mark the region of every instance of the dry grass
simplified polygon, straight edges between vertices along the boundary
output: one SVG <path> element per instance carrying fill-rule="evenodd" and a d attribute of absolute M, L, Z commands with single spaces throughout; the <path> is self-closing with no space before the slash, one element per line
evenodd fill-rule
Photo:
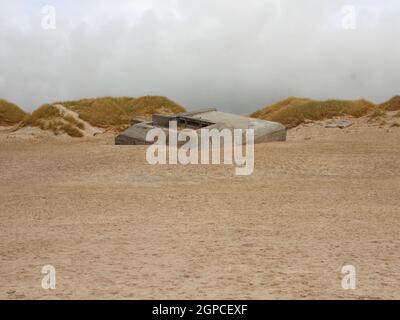
<path fill-rule="evenodd" d="M 39 127 L 44 130 L 51 130 L 57 135 L 64 132 L 73 137 L 79 137 L 83 136 L 81 130 L 85 130 L 85 124 L 70 116 L 66 115 L 62 115 L 58 108 L 52 106 L 59 104 L 77 113 L 81 119 L 96 127 L 117 129 L 115 130 L 119 131 L 123 130 L 130 125 L 132 118 L 139 116 L 146 118 L 150 118 L 152 114 L 158 113 L 171 114 L 185 112 L 184 108 L 165 97 L 153 96 L 147 96 L 136 99 L 128 97 L 109 97 L 90 99 L 84 99 L 76 101 L 72 101 L 58 102 L 51 105 L 47 104 L 43 105 L 34 111 L 27 122 L 28 125 Z"/>
<path fill-rule="evenodd" d="M 76 112 L 79 114 L 80 118 L 88 122 L 93 126 L 105 128 L 110 127 L 119 127 L 130 123 L 131 118 L 128 111 L 134 99 L 132 98 L 118 98 L 104 97 L 106 98 L 88 99 L 84 99 L 76 101 L 69 101 L 60 103 L 71 110 Z"/>
<path fill-rule="evenodd" d="M 16 105 L 8 101 L 1 99 L 0 100 L 0 125 L 5 126 L 11 126 L 16 124 L 22 122 L 26 121 L 29 116 L 27 113 L 26 113 Z"/>
<path fill-rule="evenodd" d="M 33 112 L 28 121 L 28 124 L 34 126 L 41 120 L 50 120 L 62 117 L 60 111 L 56 108 L 48 104 L 44 104 Z"/>
<path fill-rule="evenodd" d="M 64 119 L 72 125 L 76 126 L 77 127 L 82 130 L 86 129 L 85 128 L 85 124 L 81 121 L 80 121 L 69 115 L 65 116 Z"/>
<path fill-rule="evenodd" d="M 131 106 L 130 112 L 131 116 L 138 117 L 150 118 L 154 114 L 158 113 L 163 114 L 174 114 L 183 112 L 187 112 L 185 108 L 171 100 L 165 97 L 159 96 L 145 96 L 134 100 Z"/>
<path fill-rule="evenodd" d="M 74 126 L 69 123 L 65 123 L 60 127 L 60 131 L 62 131 L 69 135 L 69 136 L 78 138 L 84 136 L 82 132 L 82 131 L 78 130 L 80 129 Z"/>
<path fill-rule="evenodd" d="M 388 111 L 395 111 L 400 110 L 400 96 L 396 96 L 386 102 L 381 104 L 380 107 L 385 110 Z"/>
<path fill-rule="evenodd" d="M 80 129 L 85 125 L 70 116 L 63 116 L 58 108 L 47 104 L 45 104 L 33 112 L 29 119 L 28 124 L 32 126 L 36 126 L 44 130 L 50 130 L 56 135 L 63 133 L 65 133 L 72 137 L 83 137 L 83 134 Z"/>
<path fill-rule="evenodd" d="M 94 126 L 104 128 L 114 128 L 118 130 L 122 130 L 130 125 L 131 119 L 138 116 L 146 118 L 150 118 L 152 114 L 159 113 L 165 113 L 170 114 L 182 112 L 186 110 L 179 105 L 165 97 L 155 96 L 147 96 L 136 99 L 128 97 L 109 97 L 89 99 L 84 99 L 76 101 L 59 102 L 64 106 L 78 113 L 81 119 L 85 120 Z"/>
<path fill-rule="evenodd" d="M 387 111 L 396 111 L 400 109 L 400 96 L 396 96 L 384 103 L 377 105 L 365 100 L 334 100 L 320 101 L 304 98 L 291 97 L 255 112 L 251 116 L 256 118 L 279 122 L 290 128 L 295 127 L 309 120 L 316 121 L 341 116 L 361 117 L 368 115 L 371 119 L 379 119 L 385 116 Z M 64 106 L 78 113 L 80 118 L 97 127 L 115 129 L 119 131 L 129 126 L 132 118 L 137 117 L 148 119 L 155 113 L 170 114 L 185 112 L 185 108 L 165 97 L 159 96 L 145 96 L 140 98 L 122 97 L 108 97 L 59 102 Z M 24 122 L 29 125 L 40 127 L 45 130 L 51 130 L 56 134 L 64 132 L 72 136 L 80 136 L 85 128 L 84 123 L 78 121 L 72 117 L 61 115 L 59 110 L 48 104 L 43 105 L 35 111 L 30 116 L 13 103 L 0 99 L 0 125 L 13 125 L 20 122 Z M 400 118 L 400 111 L 395 116 Z"/>
<path fill-rule="evenodd" d="M 370 115 L 369 113 L 369 117 L 372 118 L 380 118 L 386 116 L 386 112 L 380 108 L 376 108 Z"/>
<path fill-rule="evenodd" d="M 272 105 L 261 109 L 255 112 L 251 115 L 252 117 L 257 118 L 265 119 L 269 116 L 274 113 L 282 110 L 289 107 L 290 106 L 298 106 L 312 102 L 313 102 L 313 100 L 305 98 L 290 97 L 282 101 L 276 103 Z"/>
<path fill-rule="evenodd" d="M 303 123 L 307 120 L 311 120 L 316 121 L 326 119 L 330 119 L 334 117 L 346 115 L 354 117 L 361 117 L 376 111 L 378 106 L 366 100 L 338 100 L 316 101 L 308 99 L 294 98 L 290 98 L 283 101 L 255 112 L 250 116 L 257 118 L 278 122 L 283 124 L 289 128 L 295 127 Z"/>

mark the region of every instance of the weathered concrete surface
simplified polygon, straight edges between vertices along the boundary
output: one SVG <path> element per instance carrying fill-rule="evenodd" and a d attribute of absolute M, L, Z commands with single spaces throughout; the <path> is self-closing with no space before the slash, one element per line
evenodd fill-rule
<path fill-rule="evenodd" d="M 148 132 L 152 129 L 154 129 L 154 127 L 147 123 L 137 123 L 126 130 L 115 138 L 115 144 L 118 145 L 144 145 L 151 144 L 146 142 L 146 136 Z"/>
<path fill-rule="evenodd" d="M 202 127 L 210 129 L 218 128 L 219 130 L 226 129 L 232 130 L 237 129 L 253 129 L 255 137 L 255 144 L 276 141 L 286 141 L 287 130 L 282 124 L 243 116 L 216 111 L 215 109 L 181 114 L 174 116 L 166 116 L 154 115 L 153 122 L 139 123 L 135 124 L 115 138 L 116 145 L 133 144 L 146 145 L 146 135 L 150 129 L 161 127 L 161 128 L 167 128 L 169 121 L 182 119 L 189 122 L 193 120 L 202 124 Z M 200 137 L 200 128 L 198 132 Z M 168 134 L 167 130 L 164 131 Z"/>

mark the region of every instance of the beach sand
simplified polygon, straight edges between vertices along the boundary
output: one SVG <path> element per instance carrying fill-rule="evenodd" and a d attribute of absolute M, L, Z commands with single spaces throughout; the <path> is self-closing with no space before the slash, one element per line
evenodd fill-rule
<path fill-rule="evenodd" d="M 26 128 L 14 133 L 0 132 L 0 299 L 381 299 L 400 299 L 400 128 L 371 124 L 360 120 L 348 129 L 325 129 L 323 123 L 308 124 L 289 131 L 287 142 L 256 145 L 255 150 L 255 170 L 252 176 L 237 177 L 233 166 L 215 165 L 181 166 L 150 166 L 145 159 L 146 147 L 114 146 L 112 134 L 80 139 L 56 137 Z M 357 290 L 343 290 L 341 269 L 345 265 L 355 265 L 357 273 Z M 56 290 L 44 290 L 41 286 L 43 266 L 49 264 L 57 268 Z"/>

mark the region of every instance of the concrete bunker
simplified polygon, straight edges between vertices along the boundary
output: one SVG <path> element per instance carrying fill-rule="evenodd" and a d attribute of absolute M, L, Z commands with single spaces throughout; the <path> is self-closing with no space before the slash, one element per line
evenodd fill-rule
<path fill-rule="evenodd" d="M 169 128 L 170 121 L 177 121 L 177 130 L 191 129 L 199 132 L 204 128 L 221 130 L 226 129 L 232 130 L 237 129 L 247 130 L 245 129 L 254 129 L 254 143 L 260 143 L 276 141 L 286 141 L 287 132 L 286 127 L 281 124 L 273 122 L 227 113 L 217 111 L 216 109 L 207 109 L 193 112 L 182 113 L 174 115 L 161 115 L 159 114 L 153 115 L 151 121 L 147 121 L 143 119 L 133 119 L 132 126 L 117 136 L 115 139 L 115 145 L 146 145 L 153 144 L 146 141 L 147 133 L 151 130 L 157 128 L 163 130 L 168 138 Z"/>

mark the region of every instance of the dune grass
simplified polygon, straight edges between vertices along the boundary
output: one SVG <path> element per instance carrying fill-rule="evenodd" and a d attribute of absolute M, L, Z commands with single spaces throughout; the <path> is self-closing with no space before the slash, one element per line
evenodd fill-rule
<path fill-rule="evenodd" d="M 60 110 L 52 105 L 60 104 L 73 111 L 77 112 L 80 118 L 94 126 L 104 128 L 110 128 L 119 131 L 123 130 L 130 125 L 132 118 L 137 117 L 150 119 L 152 115 L 157 113 L 166 114 L 173 114 L 187 111 L 183 107 L 164 96 L 145 96 L 140 98 L 122 97 L 108 97 L 59 102 L 52 104 L 46 104 L 41 106 L 30 115 L 26 113 L 13 103 L 0 99 L 0 125 L 14 125 L 21 122 L 47 130 L 51 130 L 56 134 L 64 133 L 76 137 L 83 136 L 82 131 L 86 126 L 72 117 L 61 115 Z M 368 116 L 372 119 L 379 119 L 385 116 L 387 111 L 399 111 L 394 117 L 400 117 L 400 96 L 396 96 L 386 102 L 378 105 L 365 100 L 333 100 L 319 101 L 305 98 L 291 97 L 254 112 L 251 117 L 279 122 L 290 128 L 296 127 L 308 120 L 316 121 L 341 116 L 348 116 L 357 117 Z"/>
<path fill-rule="evenodd" d="M 105 128 L 110 127 L 118 127 L 126 125 L 130 123 L 131 118 L 128 111 L 134 99 L 132 98 L 116 98 L 107 97 L 103 98 L 85 99 L 75 101 L 59 102 L 67 108 L 78 113 L 80 118 L 88 122 L 93 126 Z"/>
<path fill-rule="evenodd" d="M 62 117 L 61 113 L 60 113 L 59 109 L 56 108 L 48 104 L 44 104 L 34 111 L 31 115 L 29 119 L 28 124 L 33 125 L 37 124 L 39 120 L 48 120 Z"/>
<path fill-rule="evenodd" d="M 67 134 L 72 137 L 76 138 L 83 137 L 84 135 L 80 129 L 75 126 L 69 123 L 65 123 L 58 129 L 61 131 Z"/>
<path fill-rule="evenodd" d="M 69 115 L 68 115 L 64 117 L 65 120 L 71 124 L 77 127 L 82 130 L 86 129 L 85 128 L 85 126 L 84 122 L 80 121 Z"/>
<path fill-rule="evenodd" d="M 13 103 L 10 102 L 3 99 L 0 99 L 0 125 L 5 126 L 11 126 L 27 120 L 29 116 L 29 115 L 23 111 L 23 110 Z"/>
<path fill-rule="evenodd" d="M 145 96 L 134 100 L 131 106 L 129 111 L 131 116 L 138 117 L 151 118 L 151 115 L 158 113 L 161 114 L 174 114 L 179 113 L 186 112 L 185 108 L 171 100 L 165 97 L 159 96 Z"/>
<path fill-rule="evenodd" d="M 282 110 L 290 106 L 299 106 L 308 103 L 312 102 L 313 100 L 305 98 L 290 97 L 282 101 L 280 101 L 274 104 L 261 109 L 253 113 L 251 116 L 255 118 L 260 118 L 265 119 L 269 116 L 274 113 Z"/>
<path fill-rule="evenodd" d="M 59 104 L 77 113 L 81 119 L 96 127 L 105 128 L 110 128 L 121 131 L 130 126 L 132 118 L 137 117 L 141 117 L 149 119 L 154 113 L 172 114 L 182 112 L 186 112 L 184 108 L 165 97 L 155 96 L 147 96 L 136 99 L 128 97 L 108 97 L 59 102 L 43 105 L 33 112 L 28 121 L 28 125 L 37 126 L 45 130 L 51 130 L 57 135 L 63 132 L 73 137 L 77 137 L 82 136 L 82 132 L 85 128 L 83 123 L 70 116 L 65 116 L 60 113 L 59 109 L 53 106 Z"/>
<path fill-rule="evenodd" d="M 372 119 L 375 118 L 380 118 L 386 116 L 386 112 L 382 109 L 381 108 L 377 108 L 367 116 Z"/>
<path fill-rule="evenodd" d="M 381 104 L 380 106 L 383 110 L 390 111 L 396 111 L 400 110 L 400 96 L 396 96 L 390 99 L 390 100 L 386 102 Z"/>
<path fill-rule="evenodd" d="M 326 119 L 330 119 L 334 117 L 346 115 L 359 118 L 377 110 L 379 108 L 374 104 L 365 100 L 336 100 L 316 101 L 308 99 L 296 98 L 292 97 L 283 101 L 255 112 L 250 116 L 257 118 L 278 122 L 283 124 L 288 128 L 293 128 L 303 123 L 307 120 L 311 120 L 316 121 Z"/>
<path fill-rule="evenodd" d="M 65 133 L 72 137 L 83 137 L 82 131 L 80 130 L 84 124 L 78 121 L 70 116 L 63 116 L 58 108 L 48 104 L 45 104 L 40 107 L 34 111 L 28 121 L 28 125 L 39 127 L 43 130 L 50 130 L 56 135 L 63 133 Z"/>
<path fill-rule="evenodd" d="M 73 111 L 77 112 L 82 119 L 97 127 L 106 128 L 110 128 L 111 127 L 118 130 L 122 130 L 130 125 L 132 118 L 137 117 L 151 118 L 151 114 L 160 113 L 172 114 L 186 111 L 183 107 L 165 97 L 157 96 L 147 96 L 136 99 L 129 97 L 110 97 L 87 99 L 72 101 L 58 102 Z"/>

